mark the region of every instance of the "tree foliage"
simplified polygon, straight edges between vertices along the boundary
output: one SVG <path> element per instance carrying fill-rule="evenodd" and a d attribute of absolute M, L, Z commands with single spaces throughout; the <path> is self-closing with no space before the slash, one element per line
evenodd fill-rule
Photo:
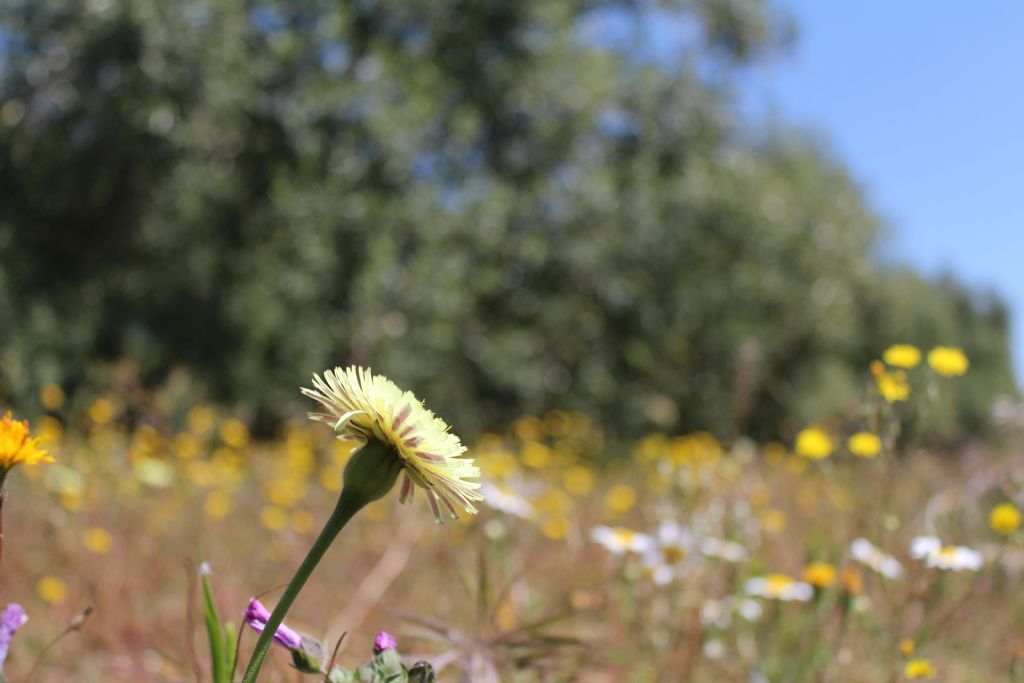
<path fill-rule="evenodd" d="M 1011 390 L 1005 308 L 949 281 L 933 283 L 873 261 L 880 225 L 840 162 L 793 131 L 754 129 L 740 117 L 730 94 L 729 73 L 788 39 L 790 24 L 769 6 L 748 0 L 680 0 L 653 11 L 646 3 L 548 0 L 362 0 L 350 3 L 214 0 L 180 2 L 27 0 L 6 3 L 0 33 L 0 333 L 6 393 L 25 404 L 45 381 L 83 387 L 105 360 L 130 357 L 149 383 L 185 367 L 213 397 L 280 415 L 312 370 L 350 362 L 368 363 L 425 395 L 465 432 L 501 423 L 518 412 L 563 407 L 584 409 L 618 430 L 701 428 L 769 434 L 843 404 L 841 389 L 861 386 L 868 361 L 893 341 L 962 344 L 974 361 L 964 406 L 972 426 L 981 423 L 993 394 Z M 674 59 L 657 58 L 644 27 L 665 18 L 682 26 Z M 608 40 L 603 28 L 638 29 L 625 41 Z"/>

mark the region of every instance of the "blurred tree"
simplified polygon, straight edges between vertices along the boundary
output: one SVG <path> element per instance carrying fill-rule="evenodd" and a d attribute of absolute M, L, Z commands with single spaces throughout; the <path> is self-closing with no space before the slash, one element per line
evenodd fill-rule
<path fill-rule="evenodd" d="M 427 396 L 466 433 L 504 422 L 519 412 L 571 406 L 599 415 L 615 430 L 699 428 L 769 434 L 827 411 L 846 410 L 871 358 L 892 341 L 963 344 L 975 363 L 963 396 L 969 426 L 979 425 L 995 392 L 1011 391 L 1005 310 L 949 281 L 935 284 L 871 261 L 879 223 L 843 169 L 819 146 L 784 130 L 752 130 L 737 114 L 730 95 L 729 72 L 790 40 L 792 23 L 761 1 L 681 0 L 659 4 L 586 0 L 361 0 L 351 3 L 215 0 L 164 3 L 157 0 L 13 0 L 4 4 L 0 43 L 0 338 L 6 393 L 25 407 L 43 382 L 56 381 L 73 390 L 105 361 L 128 356 L 151 383 L 184 366 L 217 398 L 280 415 L 311 371 L 348 362 L 368 363 Z M 665 20 L 680 26 L 671 59 L 660 53 L 649 27 Z"/>

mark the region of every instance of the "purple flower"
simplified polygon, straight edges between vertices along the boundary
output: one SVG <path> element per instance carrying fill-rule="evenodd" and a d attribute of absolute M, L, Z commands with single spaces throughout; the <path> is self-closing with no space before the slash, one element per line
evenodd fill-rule
<path fill-rule="evenodd" d="M 374 652 L 379 653 L 387 649 L 397 649 L 397 643 L 393 636 L 391 636 L 387 631 L 381 631 L 376 637 L 374 643 Z"/>
<path fill-rule="evenodd" d="M 265 606 L 255 598 L 252 598 L 244 614 L 244 622 L 258 633 L 262 633 L 271 615 Z M 289 650 L 300 649 L 302 645 L 302 635 L 282 623 L 273 636 L 273 640 Z"/>
<path fill-rule="evenodd" d="M 3 664 L 7 657 L 11 640 L 18 629 L 28 621 L 28 617 L 21 606 L 15 603 L 10 603 L 0 614 L 0 672 L 2 672 Z"/>

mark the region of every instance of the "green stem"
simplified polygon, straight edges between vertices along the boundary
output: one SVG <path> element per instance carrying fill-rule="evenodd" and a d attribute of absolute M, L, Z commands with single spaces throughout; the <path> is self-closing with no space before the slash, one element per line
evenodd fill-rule
<path fill-rule="evenodd" d="M 297 571 L 283 592 L 258 640 L 243 677 L 242 683 L 255 683 L 272 641 L 273 637 L 295 599 L 322 558 L 341 530 L 354 515 L 368 502 L 357 495 L 347 495 L 350 489 L 346 488 L 342 493 L 334 510 Z"/>

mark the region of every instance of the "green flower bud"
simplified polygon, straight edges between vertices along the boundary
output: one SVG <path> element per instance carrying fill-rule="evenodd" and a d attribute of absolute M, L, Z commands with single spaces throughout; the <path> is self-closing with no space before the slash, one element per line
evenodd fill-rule
<path fill-rule="evenodd" d="M 344 471 L 343 480 L 344 485 L 343 494 L 351 503 L 361 507 L 383 497 L 391 490 L 404 466 L 402 460 L 396 451 L 386 442 L 376 439 L 371 439 L 353 453 Z"/>
<path fill-rule="evenodd" d="M 425 661 L 419 661 L 408 671 L 408 679 L 409 683 L 436 683 L 437 679 L 430 663 Z"/>

